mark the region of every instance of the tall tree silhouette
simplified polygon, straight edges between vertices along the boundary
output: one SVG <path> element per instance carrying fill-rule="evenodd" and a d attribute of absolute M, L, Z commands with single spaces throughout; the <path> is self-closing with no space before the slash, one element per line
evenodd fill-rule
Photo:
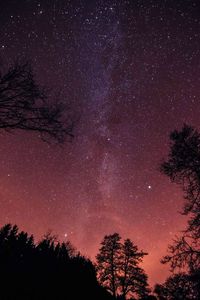
<path fill-rule="evenodd" d="M 121 238 L 118 233 L 114 233 L 113 235 L 106 235 L 103 240 L 101 244 L 101 249 L 100 247 L 99 254 L 96 256 L 97 260 L 97 265 L 98 277 L 101 284 L 106 287 L 108 291 L 110 291 L 115 298 L 116 298 L 118 287 L 119 289 L 119 278 L 118 274 L 120 269 L 121 255 L 121 244 L 120 242 Z"/>
<path fill-rule="evenodd" d="M 179 268 L 184 268 L 186 267 L 191 271 L 195 270 L 200 268 L 200 134 L 192 127 L 186 125 L 179 131 L 176 130 L 171 133 L 170 138 L 171 143 L 170 146 L 170 151 L 167 160 L 162 163 L 161 168 L 161 172 L 168 176 L 171 180 L 182 187 L 184 194 L 185 202 L 182 214 L 189 216 L 187 229 L 185 229 L 180 237 L 176 237 L 173 244 L 169 246 L 169 255 L 165 256 L 162 262 L 164 263 L 169 262 L 172 269 Z"/>
<path fill-rule="evenodd" d="M 5 73 L 0 72 L 0 129 L 11 130 L 18 129 L 38 132 L 43 139 L 53 139 L 59 142 L 63 142 L 66 137 L 72 137 L 73 122 L 70 117 L 70 115 L 64 116 L 64 109 L 65 107 L 62 103 L 54 102 L 54 104 L 50 104 L 47 99 L 47 93 L 36 83 L 30 63 L 26 62 L 27 63 L 17 63 L 13 66 Z M 65 110 L 65 114 L 70 112 Z"/>
<path fill-rule="evenodd" d="M 147 280 L 147 276 L 144 271 L 139 265 L 142 261 L 142 259 L 145 254 L 144 252 L 140 252 L 130 239 L 126 239 L 123 244 L 121 241 L 121 238 L 118 233 L 111 235 L 105 236 L 101 244 L 101 249 L 100 247 L 99 253 L 96 257 L 97 261 L 97 274 L 99 281 L 107 290 L 111 292 L 115 299 L 118 297 L 124 300 L 133 297 L 137 296 L 141 299 L 146 297 L 149 293 Z"/>
<path fill-rule="evenodd" d="M 122 257 L 120 265 L 120 275 L 119 273 L 120 281 L 120 287 L 122 298 L 126 299 L 127 294 L 130 298 L 130 296 L 134 296 L 136 294 L 143 298 L 144 297 L 149 293 L 147 281 L 147 276 L 142 268 L 139 267 L 139 263 L 141 263 L 143 258 L 147 253 L 142 252 L 144 251 L 139 252 L 137 246 L 133 244 L 133 243 L 130 239 L 126 239 L 123 244 L 122 247 Z"/>

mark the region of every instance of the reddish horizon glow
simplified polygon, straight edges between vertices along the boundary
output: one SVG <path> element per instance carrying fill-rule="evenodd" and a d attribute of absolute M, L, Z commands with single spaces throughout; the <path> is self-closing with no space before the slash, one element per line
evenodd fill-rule
<path fill-rule="evenodd" d="M 37 240 L 50 228 L 62 240 L 68 239 L 84 254 L 94 259 L 104 235 L 118 232 L 124 238 L 131 238 L 137 246 L 150 254 L 145 258 L 143 266 L 149 277 L 150 285 L 163 281 L 169 273 L 169 267 L 160 264 L 160 260 L 165 253 L 175 234 L 184 228 L 185 218 L 178 213 L 183 205 L 183 196 L 181 191 L 159 172 L 160 161 L 167 155 L 169 147 L 169 132 L 187 123 L 199 128 L 200 93 L 199 82 L 200 78 L 199 57 L 199 32 L 200 22 L 199 13 L 200 5 L 199 1 L 111 1 L 73 1 L 53 0 L 47 1 L 29 0 L 13 1 L 9 0 L 0 2 L 0 60 L 5 70 L 16 58 L 31 59 L 38 82 L 52 88 L 81 117 L 74 130 L 75 138 L 71 143 L 66 142 L 62 147 L 44 143 L 36 135 L 29 132 L 16 132 L 12 134 L 0 131 L 0 225 L 10 222 L 18 225 L 20 229 L 34 235 Z"/>

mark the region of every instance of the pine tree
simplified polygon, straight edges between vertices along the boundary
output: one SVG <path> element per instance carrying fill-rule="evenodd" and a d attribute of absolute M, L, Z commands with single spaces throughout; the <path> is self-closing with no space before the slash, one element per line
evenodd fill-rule
<path fill-rule="evenodd" d="M 97 258 L 97 262 L 98 278 L 101 284 L 106 287 L 108 291 L 110 291 L 115 298 L 116 298 L 117 294 L 117 291 L 119 287 L 119 274 L 120 270 L 121 252 L 121 244 L 120 242 L 121 238 L 118 233 L 114 233 L 113 235 L 109 235 L 104 237 L 104 239 L 101 244 L 102 245 L 96 258 Z"/>
<path fill-rule="evenodd" d="M 118 233 L 114 233 L 116 234 L 105 236 L 101 245 L 102 245 L 97 256 L 97 270 L 98 278 L 100 282 L 107 290 L 111 292 L 114 298 L 120 297 L 120 299 L 125 299 L 136 296 L 140 298 L 145 297 L 149 293 L 147 280 L 147 276 L 144 271 L 139 264 L 142 262 L 143 256 L 147 254 L 142 251 L 139 251 L 137 245 L 136 247 L 130 239 L 126 239 L 122 244 L 121 239 Z"/>

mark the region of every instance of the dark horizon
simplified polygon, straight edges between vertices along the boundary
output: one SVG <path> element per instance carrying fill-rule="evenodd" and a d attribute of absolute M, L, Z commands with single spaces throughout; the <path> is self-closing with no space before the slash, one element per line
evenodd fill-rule
<path fill-rule="evenodd" d="M 0 150 L 1 161 L 0 176 L 0 225 L 7 223 L 17 224 L 19 228 L 33 234 L 38 240 L 50 228 L 62 240 L 69 239 L 81 252 L 94 260 L 103 236 L 117 232 L 124 238 L 128 237 L 149 254 L 144 260 L 143 266 L 149 277 L 150 284 L 164 281 L 169 272 L 169 266 L 163 266 L 159 261 L 167 252 L 167 247 L 178 232 L 184 228 L 187 218 L 179 214 L 184 203 L 182 191 L 171 183 L 159 170 L 160 163 L 169 151 L 169 133 L 175 129 L 180 129 L 185 122 L 199 129 L 200 92 L 199 85 L 200 5 L 199 1 L 113 1 L 72 1 L 54 0 L 46 1 L 32 0 L 8 0 L 0 2 L 0 61 L 2 68 L 6 70 L 16 59 L 23 61 L 30 60 L 38 83 L 52 89 L 52 98 L 58 97 L 71 107 L 78 120 L 74 129 L 74 138 L 72 142 L 67 142 L 61 147 L 41 141 L 37 135 L 17 130 L 13 135 L 3 131 L 0 134 L 1 145 Z"/>

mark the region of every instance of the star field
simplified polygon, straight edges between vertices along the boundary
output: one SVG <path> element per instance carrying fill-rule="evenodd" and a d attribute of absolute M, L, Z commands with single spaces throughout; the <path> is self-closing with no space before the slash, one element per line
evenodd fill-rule
<path fill-rule="evenodd" d="M 20 228 L 32 233 L 39 239 L 49 228 L 59 235 L 60 239 L 69 239 L 83 253 L 94 259 L 103 236 L 117 231 L 125 238 L 129 237 L 141 248 L 150 253 L 144 262 L 144 268 L 150 277 L 150 283 L 160 282 L 166 278 L 168 268 L 159 263 L 174 235 L 183 228 L 184 218 L 178 214 L 183 202 L 181 192 L 159 173 L 159 164 L 168 151 L 168 135 L 173 129 L 181 127 L 184 122 L 199 128 L 200 92 L 200 4 L 198 0 L 174 1 L 170 0 L 160 1 L 127 0 L 121 1 L 77 1 L 52 0 L 46 1 L 9 0 L 0 2 L 0 63 L 4 70 L 17 59 L 23 60 L 30 59 L 38 82 L 50 88 L 52 99 L 58 97 L 71 107 L 78 120 L 74 131 L 75 139 L 70 143 L 65 143 L 62 147 L 44 143 L 36 135 L 24 132 L 0 133 L 0 225 L 6 222 L 17 223 Z"/>

